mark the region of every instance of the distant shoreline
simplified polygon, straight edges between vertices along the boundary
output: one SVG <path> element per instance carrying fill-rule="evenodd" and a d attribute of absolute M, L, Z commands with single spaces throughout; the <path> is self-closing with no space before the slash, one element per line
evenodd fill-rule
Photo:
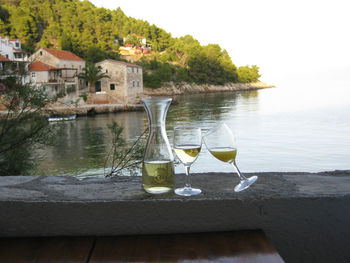
<path fill-rule="evenodd" d="M 178 95 L 189 94 L 208 93 L 225 92 L 242 91 L 255 90 L 269 88 L 274 88 L 275 86 L 266 84 L 262 82 L 248 83 L 230 83 L 223 85 L 210 85 L 206 84 L 202 85 L 185 83 L 177 84 L 171 82 L 166 84 L 162 87 L 157 89 L 144 88 L 144 97 L 157 96 L 170 96 L 170 97 Z M 89 104 L 83 105 L 76 107 L 53 107 L 48 109 L 50 116 L 57 115 L 76 114 L 79 116 L 93 115 L 103 113 L 110 113 L 130 111 L 142 111 L 144 108 L 140 102 L 135 104 Z"/>
<path fill-rule="evenodd" d="M 167 83 L 163 87 L 156 89 L 144 88 L 144 97 L 159 96 L 173 96 L 187 94 L 210 93 L 225 92 L 242 91 L 255 90 L 269 88 L 274 88 L 274 86 L 261 82 L 257 82 L 255 83 L 230 83 L 223 85 L 210 85 L 206 84 L 202 85 L 182 83 L 182 84 Z M 141 103 L 127 104 L 119 103 L 121 104 L 88 104 L 76 106 L 60 106 L 48 107 L 45 114 L 49 117 L 52 116 L 75 114 L 79 116 L 85 116 L 105 113 L 109 113 L 138 111 L 142 111 L 144 108 Z M 0 114 L 6 114 L 8 111 L 0 111 Z"/>
<path fill-rule="evenodd" d="M 156 89 L 144 88 L 144 95 L 149 96 L 171 96 L 187 94 L 204 93 L 210 93 L 232 91 L 238 91 L 253 90 L 269 88 L 273 88 L 276 86 L 266 84 L 262 82 L 246 83 L 228 83 L 224 85 L 218 85 L 202 84 L 202 85 L 191 83 L 192 84 L 186 83 L 177 84 L 170 81 L 160 88 Z"/>

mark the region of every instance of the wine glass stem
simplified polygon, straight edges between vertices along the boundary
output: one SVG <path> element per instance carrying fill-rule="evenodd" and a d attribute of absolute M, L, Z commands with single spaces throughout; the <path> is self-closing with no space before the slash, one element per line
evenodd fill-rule
<path fill-rule="evenodd" d="M 235 161 L 231 162 L 232 167 L 233 166 L 237 173 L 241 181 L 243 180 L 247 180 L 247 179 L 240 171 L 238 167 L 239 166 L 237 166 Z"/>
<path fill-rule="evenodd" d="M 186 179 L 185 187 L 187 188 L 191 188 L 191 182 L 190 171 L 190 167 L 189 165 L 185 165 Z"/>

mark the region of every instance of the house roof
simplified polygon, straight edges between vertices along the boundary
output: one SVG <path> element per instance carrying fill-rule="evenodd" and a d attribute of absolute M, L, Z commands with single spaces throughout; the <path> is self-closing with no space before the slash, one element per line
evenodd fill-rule
<path fill-rule="evenodd" d="M 44 71 L 55 70 L 56 68 L 52 66 L 46 64 L 39 61 L 37 61 L 33 62 L 33 63 L 29 65 L 29 70 L 32 71 Z"/>
<path fill-rule="evenodd" d="M 76 55 L 69 51 L 61 50 L 57 50 L 45 48 L 43 49 L 56 57 L 60 59 L 67 60 L 85 61 L 85 60 Z"/>
<path fill-rule="evenodd" d="M 13 39 L 9 39 L 9 41 L 18 41 L 20 39 L 16 38 L 11 38 Z"/>
<path fill-rule="evenodd" d="M 142 68 L 142 67 L 138 65 L 125 62 L 121 61 L 114 60 L 110 59 L 107 59 L 103 61 L 96 64 L 99 64 L 105 61 L 109 61 L 111 62 L 120 64 L 131 67 L 138 67 Z"/>
<path fill-rule="evenodd" d="M 0 61 L 11 61 L 9 59 L 1 55 L 0 56 Z"/>

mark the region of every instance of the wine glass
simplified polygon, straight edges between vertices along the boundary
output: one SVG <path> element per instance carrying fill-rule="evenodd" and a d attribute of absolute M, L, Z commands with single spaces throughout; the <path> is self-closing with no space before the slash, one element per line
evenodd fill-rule
<path fill-rule="evenodd" d="M 175 127 L 173 137 L 173 148 L 179 160 L 181 161 L 185 168 L 186 176 L 186 181 L 184 187 L 175 189 L 175 193 L 182 196 L 189 196 L 201 194 L 201 190 L 197 188 L 192 188 L 191 185 L 190 168 L 193 163 L 197 158 L 201 150 L 202 139 L 201 134 L 201 129 L 192 127 Z"/>
<path fill-rule="evenodd" d="M 243 175 L 238 168 L 235 161 L 237 153 L 237 149 L 236 145 L 235 138 L 230 128 L 224 123 L 220 123 L 218 126 L 211 130 L 204 136 L 203 135 L 203 140 L 207 148 L 212 155 L 219 160 L 225 162 L 230 163 L 234 168 L 239 176 L 240 182 L 239 184 L 235 186 L 234 191 L 238 192 L 242 191 L 246 189 L 255 182 L 258 178 L 257 176 L 253 176 L 248 178 Z"/>

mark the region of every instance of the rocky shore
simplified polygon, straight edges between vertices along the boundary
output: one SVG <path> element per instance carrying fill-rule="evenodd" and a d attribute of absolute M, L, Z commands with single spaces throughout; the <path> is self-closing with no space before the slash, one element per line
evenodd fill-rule
<path fill-rule="evenodd" d="M 273 88 L 275 87 L 262 82 L 250 83 L 228 83 L 224 85 L 212 85 L 206 84 L 200 85 L 192 83 L 181 83 L 181 84 L 170 82 L 158 89 L 144 88 L 144 97 L 159 96 L 172 96 L 186 94 L 207 93 L 236 91 L 253 90 L 268 88 Z M 121 103 L 117 104 L 86 104 L 82 101 L 76 106 L 61 106 L 54 105 L 48 108 L 47 107 L 46 116 L 52 116 L 73 114 L 77 114 L 78 116 L 91 115 L 103 113 L 110 113 L 128 111 L 138 111 L 143 110 L 143 106 L 140 102 L 141 97 L 138 102 L 131 104 L 125 104 Z M 0 114 L 6 114 L 7 111 L 0 111 Z"/>
<path fill-rule="evenodd" d="M 143 110 L 143 105 L 141 104 L 87 104 L 85 105 L 80 105 L 76 107 L 71 107 L 65 106 L 48 108 L 47 111 L 47 115 L 50 116 L 76 114 L 79 116 L 91 115 L 103 113 L 111 113 L 127 111 L 136 111 Z"/>
<path fill-rule="evenodd" d="M 235 91 L 250 90 L 254 90 L 268 88 L 272 88 L 276 87 L 262 82 L 248 83 L 228 83 L 224 85 L 218 85 L 202 84 L 202 85 L 191 83 L 184 83 L 178 84 L 170 82 L 165 84 L 165 85 L 158 89 L 144 88 L 144 95 L 151 96 L 171 96 L 185 94 L 205 93 L 220 92 Z"/>
<path fill-rule="evenodd" d="M 172 96 L 186 94 L 207 93 L 236 91 L 253 90 L 268 88 L 273 88 L 275 87 L 262 82 L 248 83 L 228 83 L 224 85 L 212 85 L 206 84 L 202 85 L 185 83 L 177 84 L 170 81 L 160 88 L 156 89 L 144 88 L 144 97 L 157 96 Z M 132 111 L 143 110 L 143 105 L 139 103 L 133 104 L 90 104 L 80 105 L 76 107 L 66 107 L 68 106 L 60 107 L 53 107 L 48 109 L 49 116 L 70 114 L 85 115 L 90 115 L 102 113 L 106 113 L 128 111 Z"/>

